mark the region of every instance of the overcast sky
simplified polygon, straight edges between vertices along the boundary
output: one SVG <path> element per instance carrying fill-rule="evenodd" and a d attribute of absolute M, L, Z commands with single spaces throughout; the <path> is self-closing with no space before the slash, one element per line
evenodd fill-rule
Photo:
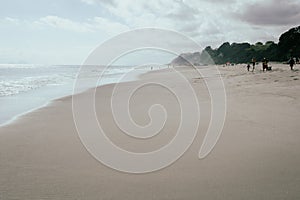
<path fill-rule="evenodd" d="M 203 47 L 209 45 L 213 47 L 217 47 L 226 41 L 233 42 L 248 42 L 253 43 L 259 41 L 264 42 L 270 40 L 277 41 L 281 33 L 296 25 L 300 25 L 300 0 L 142 0 L 136 1 L 128 0 L 6 0 L 0 0 L 0 63 L 29 63 L 52 64 L 81 64 L 93 49 L 106 40 L 124 31 L 145 27 L 154 27 L 174 30 L 183 33 L 198 42 Z"/>

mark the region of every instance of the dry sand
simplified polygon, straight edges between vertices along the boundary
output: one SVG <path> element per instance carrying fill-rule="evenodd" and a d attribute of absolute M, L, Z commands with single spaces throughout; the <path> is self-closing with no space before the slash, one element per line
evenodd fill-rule
<path fill-rule="evenodd" d="M 189 150 L 174 164 L 162 170 L 151 173 L 138 175 L 122 173 L 111 169 L 99 163 L 87 152 L 80 141 L 75 128 L 72 116 L 72 97 L 60 98 L 48 106 L 37 110 L 22 117 L 13 123 L 0 128 L 0 199 L 118 199 L 122 200 L 143 199 L 231 199 L 300 199 L 300 98 L 300 82 L 299 71 L 290 71 L 287 65 L 273 64 L 273 71 L 263 73 L 258 70 L 254 73 L 247 72 L 245 66 L 219 67 L 224 79 L 227 95 L 227 116 L 222 136 L 211 154 L 203 160 L 199 160 L 197 156 L 210 118 L 210 100 L 205 86 L 202 79 L 196 76 L 190 68 L 179 68 L 187 77 L 197 92 L 201 109 L 202 117 L 197 137 Z M 97 88 L 96 99 L 97 114 L 105 130 L 109 133 L 109 137 L 118 145 L 126 149 L 139 152 L 144 152 L 156 149 L 171 139 L 178 126 L 180 112 L 173 95 L 167 91 L 155 86 L 146 87 L 134 94 L 131 109 L 132 115 L 136 122 L 142 125 L 148 123 L 147 109 L 154 103 L 164 104 L 170 116 L 161 134 L 149 140 L 135 140 L 124 135 L 114 124 L 109 107 L 111 92 L 114 84 Z M 176 81 L 168 70 L 154 71 L 144 75 L 140 79 L 156 81 L 163 78 L 173 81 L 174 87 L 184 90 Z M 125 93 L 129 87 L 138 83 L 138 81 L 120 84 Z M 91 90 L 79 95 L 83 99 Z"/>

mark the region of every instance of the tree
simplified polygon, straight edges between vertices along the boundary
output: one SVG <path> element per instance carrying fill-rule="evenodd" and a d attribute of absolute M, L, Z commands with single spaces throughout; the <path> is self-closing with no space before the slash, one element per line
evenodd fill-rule
<path fill-rule="evenodd" d="M 291 29 L 281 35 L 279 41 L 279 45 L 272 41 L 267 41 L 264 45 L 261 41 L 251 45 L 248 43 L 232 43 L 231 45 L 227 42 L 223 43 L 219 48 L 213 50 L 210 46 L 203 50 L 209 54 L 216 64 L 223 64 L 227 62 L 236 63 L 245 63 L 250 62 L 252 58 L 256 58 L 257 62 L 261 60 L 265 57 L 272 61 L 284 61 L 288 60 L 290 56 L 296 57 L 300 57 L 300 26 Z"/>
<path fill-rule="evenodd" d="M 296 57 L 300 57 L 300 26 L 293 28 L 288 31 L 280 36 L 279 41 L 278 48 L 279 46 L 279 57 L 281 61 L 289 59 L 290 56 Z"/>

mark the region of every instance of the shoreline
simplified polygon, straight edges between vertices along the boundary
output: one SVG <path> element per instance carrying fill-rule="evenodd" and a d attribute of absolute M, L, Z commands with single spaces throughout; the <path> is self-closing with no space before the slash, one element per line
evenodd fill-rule
<path fill-rule="evenodd" d="M 14 116 L 8 120 L 0 124 L 0 128 L 15 123 L 20 119 L 25 116 L 42 108 L 50 106 L 57 101 L 64 98 L 70 97 L 74 95 L 84 93 L 88 91 L 89 90 L 94 90 L 98 88 L 99 87 L 108 85 L 112 84 L 116 84 L 114 83 L 107 83 L 102 85 L 96 86 L 89 88 L 83 89 L 85 90 L 78 92 L 80 93 L 73 93 L 74 91 L 74 82 L 72 85 L 72 94 L 63 95 L 61 96 L 55 97 L 49 100 L 41 105 L 24 112 L 18 114 Z M 137 81 L 146 76 L 150 73 L 153 72 L 157 72 L 166 70 L 169 68 L 162 68 L 164 69 L 159 69 L 149 70 L 145 72 L 139 74 L 135 76 L 133 80 L 123 81 L 126 82 L 130 82 Z M 246 64 L 236 64 L 238 65 L 230 66 L 225 66 L 225 68 L 239 67 L 242 68 L 246 67 Z M 256 65 L 256 72 L 262 72 L 261 66 L 260 65 Z M 282 63 L 276 62 L 270 62 L 271 66 L 274 65 L 283 65 Z M 217 65 L 219 69 L 220 68 L 224 68 L 224 65 Z M 178 68 L 183 68 L 186 66 L 178 66 Z M 294 66 L 299 66 L 299 64 L 298 64 Z M 205 68 L 207 67 L 209 66 L 205 66 Z"/>
<path fill-rule="evenodd" d="M 70 96 L 74 95 L 73 91 L 72 94 L 69 94 L 56 97 L 52 98 L 46 102 L 39 106 L 37 106 L 34 108 L 30 109 L 27 111 L 20 113 L 16 115 L 4 122 L 0 124 L 0 127 L 2 127 L 10 124 L 13 123 L 21 118 L 26 115 L 37 110 L 51 105 L 54 101 Z M 156 71 L 159 71 L 167 69 L 167 68 L 159 69 L 149 70 L 145 72 L 141 73 L 136 76 L 134 80 L 128 80 L 130 81 L 134 81 L 138 80 L 142 77 L 149 73 Z M 115 84 L 113 83 L 107 83 L 99 86 L 95 86 L 91 88 L 87 88 L 82 91 L 78 92 L 80 93 L 83 93 L 87 91 L 87 90 L 94 89 L 98 87 L 99 87 L 110 84 Z M 260 65 L 256 65 L 256 71 L 263 71 L 260 69 Z M 275 62 L 270 62 L 271 66 L 272 64 L 276 65 L 281 64 L 283 63 Z M 245 64 L 240 64 L 234 66 L 246 66 L 246 62 Z M 218 67 L 223 67 L 223 65 L 218 65 Z M 72 87 L 74 90 L 74 84 L 71 85 L 73 85 Z M 185 67 L 183 66 L 177 66 L 180 67 Z M 228 67 L 233 67 L 231 66 L 225 66 Z M 298 63 L 296 66 L 299 65 Z M 129 81 L 124 81 L 127 82 Z M 205 67 L 207 67 L 206 65 Z"/>
<path fill-rule="evenodd" d="M 51 98 L 41 105 L 35 106 L 35 107 L 23 112 L 17 114 L 2 123 L 0 123 L 0 128 L 17 122 L 20 119 L 26 115 L 36 111 L 42 108 L 49 106 L 52 106 L 50 105 L 56 102 L 54 101 L 58 101 L 61 99 L 73 96 L 74 95 L 83 93 L 89 90 L 94 90 L 99 87 L 111 84 L 114 84 L 118 82 L 110 83 L 106 83 L 102 85 L 97 86 L 89 87 L 78 92 L 79 93 L 74 93 L 74 89 L 75 81 L 72 85 L 72 93 L 70 94 L 63 95 L 59 95 L 53 98 Z M 139 80 L 142 75 L 147 73 L 152 70 L 150 70 L 149 71 L 143 72 L 134 76 L 135 77 L 130 77 L 133 79 L 123 81 L 126 82 L 135 81 Z M 158 71 L 163 69 L 157 69 Z M 157 71 L 155 70 L 153 70 L 153 71 Z M 123 82 L 122 80 L 121 82 Z"/>

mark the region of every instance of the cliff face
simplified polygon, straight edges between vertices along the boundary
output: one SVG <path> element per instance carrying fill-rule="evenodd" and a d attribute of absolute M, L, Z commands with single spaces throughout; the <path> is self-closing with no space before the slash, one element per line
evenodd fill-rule
<path fill-rule="evenodd" d="M 213 49 L 209 46 L 204 49 L 201 53 L 197 52 L 193 53 L 185 53 L 174 59 L 171 63 L 173 65 L 190 65 L 190 63 L 195 65 L 210 64 L 214 63 L 217 64 L 223 64 L 228 62 L 233 63 L 246 63 L 251 62 L 252 58 L 254 58 L 258 61 L 261 61 L 264 57 L 271 61 L 276 61 L 280 62 L 288 60 L 291 56 L 294 57 L 300 57 L 300 25 L 284 33 L 280 36 L 278 44 L 272 41 L 269 41 L 264 44 L 260 42 L 255 43 L 257 44 L 241 43 L 233 43 L 231 44 L 227 42 L 223 43 L 219 48 Z"/>
<path fill-rule="evenodd" d="M 174 59 L 172 60 L 170 64 L 174 66 L 182 66 L 187 65 L 185 66 L 194 65 L 201 65 L 201 56 L 200 52 L 197 52 L 193 53 L 184 53 L 180 55 Z"/>

